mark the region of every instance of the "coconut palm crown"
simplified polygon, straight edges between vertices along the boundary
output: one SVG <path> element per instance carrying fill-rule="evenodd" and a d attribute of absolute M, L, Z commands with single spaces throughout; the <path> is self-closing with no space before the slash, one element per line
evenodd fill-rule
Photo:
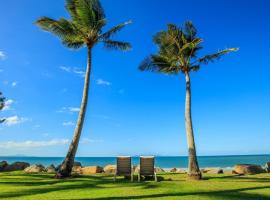
<path fill-rule="evenodd" d="M 129 43 L 112 39 L 112 37 L 131 21 L 125 22 L 116 26 L 105 32 L 102 31 L 107 22 L 105 16 L 104 11 L 99 0 L 66 0 L 66 8 L 70 15 L 70 19 L 61 18 L 57 20 L 52 19 L 48 17 L 42 17 L 36 21 L 36 24 L 44 30 L 52 33 L 56 35 L 60 38 L 64 45 L 70 48 L 77 49 L 83 47 L 87 47 L 88 51 L 88 55 L 83 92 L 80 111 L 78 117 L 77 123 L 74 132 L 73 138 L 69 147 L 67 154 L 58 171 L 56 178 L 63 178 L 71 176 L 72 169 L 80 138 L 82 130 L 88 101 L 90 80 L 92 57 L 92 48 L 98 43 L 103 43 L 104 47 L 108 49 L 124 50 L 129 50 L 131 46 Z"/>
<path fill-rule="evenodd" d="M 154 43 L 159 47 L 159 53 L 151 55 L 142 62 L 139 67 L 140 70 L 145 71 L 145 70 L 170 74 L 177 74 L 180 72 L 185 73 L 199 70 L 202 64 L 207 64 L 216 60 L 220 58 L 224 55 L 230 52 L 239 50 L 236 48 L 228 48 L 213 54 L 206 55 L 202 57 L 198 58 L 198 53 L 202 48 L 201 44 L 203 41 L 201 38 L 197 37 L 197 30 L 193 25 L 191 21 L 187 21 L 184 25 L 184 27 L 179 27 L 174 24 L 168 24 L 166 31 L 162 31 L 156 34 L 153 39 Z"/>
<path fill-rule="evenodd" d="M 186 85 L 185 114 L 185 120 L 187 139 L 189 160 L 188 165 L 188 178 L 197 180 L 202 178 L 198 163 L 197 159 L 193 129 L 192 119 L 191 114 L 191 89 L 190 72 L 197 71 L 199 70 L 202 64 L 207 64 L 216 60 L 220 58 L 224 55 L 230 52 L 237 51 L 239 48 L 228 48 L 213 54 L 206 55 L 198 58 L 198 53 L 201 48 L 202 50 L 201 42 L 202 44 L 202 39 L 197 36 L 197 32 L 191 21 L 187 21 L 183 27 L 178 27 L 173 24 L 168 24 L 168 27 L 166 31 L 162 31 L 156 34 L 153 39 L 155 44 L 157 44 L 159 49 L 158 53 L 151 55 L 143 61 L 139 67 L 140 70 L 144 71 L 148 71 L 159 72 L 167 74 L 177 74 L 181 72 L 185 75 Z"/>
<path fill-rule="evenodd" d="M 43 30 L 48 31 L 58 36 L 62 40 L 63 44 L 70 48 L 77 49 L 86 46 L 91 49 L 97 42 L 102 42 L 106 48 L 110 49 L 129 50 L 131 46 L 129 43 L 120 41 L 113 40 L 112 37 L 124 27 L 132 21 L 125 22 L 118 25 L 103 33 L 102 30 L 107 22 L 104 11 L 101 5 L 99 0 L 66 0 L 66 9 L 69 13 L 72 19 L 61 18 L 57 20 L 52 19 L 48 17 L 42 17 L 36 21 L 36 24 L 42 28 Z"/>

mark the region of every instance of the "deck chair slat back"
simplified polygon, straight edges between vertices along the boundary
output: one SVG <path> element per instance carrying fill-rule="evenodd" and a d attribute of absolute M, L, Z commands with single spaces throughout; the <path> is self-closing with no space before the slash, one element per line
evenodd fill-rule
<path fill-rule="evenodd" d="M 140 175 L 154 175 L 154 166 L 155 160 L 154 162 L 154 157 L 140 157 Z"/>
<path fill-rule="evenodd" d="M 124 175 L 131 174 L 131 157 L 117 157 L 117 175 Z"/>

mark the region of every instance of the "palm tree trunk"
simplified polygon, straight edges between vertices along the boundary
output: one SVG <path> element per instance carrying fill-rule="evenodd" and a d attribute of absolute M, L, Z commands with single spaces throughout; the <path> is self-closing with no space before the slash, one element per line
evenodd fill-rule
<path fill-rule="evenodd" d="M 190 179 L 194 179 L 197 180 L 201 179 L 201 174 L 198 163 L 196 154 L 196 150 L 194 137 L 193 130 L 191 112 L 191 87 L 189 73 L 187 72 L 185 73 L 186 85 L 186 93 L 185 112 L 185 121 L 187 138 L 188 148 L 189 159 L 188 164 L 188 176 Z"/>
<path fill-rule="evenodd" d="M 87 67 L 86 71 L 85 78 L 83 93 L 82 99 L 81 106 L 77 122 L 72 141 L 69 147 L 69 149 L 65 159 L 62 163 L 60 168 L 56 176 L 56 178 L 63 178 L 71 176 L 72 169 L 80 138 L 85 116 L 87 106 L 89 90 L 90 83 L 91 65 L 91 48 L 88 48 L 88 54 Z"/>

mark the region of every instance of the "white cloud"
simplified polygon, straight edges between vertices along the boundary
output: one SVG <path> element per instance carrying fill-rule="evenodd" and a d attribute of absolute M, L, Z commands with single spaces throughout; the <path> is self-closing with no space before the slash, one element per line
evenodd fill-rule
<path fill-rule="evenodd" d="M 111 82 L 101 79 L 97 79 L 96 82 L 97 85 L 101 85 L 110 86 L 111 84 Z"/>
<path fill-rule="evenodd" d="M 72 71 L 70 67 L 60 66 L 60 69 L 67 72 L 71 72 Z"/>
<path fill-rule="evenodd" d="M 80 110 L 80 108 L 78 107 L 70 107 L 67 109 L 71 112 L 79 112 Z"/>
<path fill-rule="evenodd" d="M 51 139 L 53 140 L 43 141 L 34 141 L 30 140 L 24 141 L 19 142 L 15 141 L 0 142 L 0 148 L 8 148 L 6 149 L 13 148 L 32 148 L 43 147 L 52 146 L 61 145 L 65 145 L 69 143 L 69 140 L 67 139 Z"/>
<path fill-rule="evenodd" d="M 29 118 L 19 117 L 17 115 L 15 116 L 5 118 L 4 125 L 9 126 L 11 126 L 19 124 L 30 120 Z"/>
<path fill-rule="evenodd" d="M 0 51 L 0 60 L 2 60 L 6 59 L 6 54 L 2 51 Z"/>
<path fill-rule="evenodd" d="M 75 124 L 73 122 L 69 121 L 67 122 L 63 122 L 62 125 L 65 126 L 74 126 Z"/>
<path fill-rule="evenodd" d="M 15 81 L 11 83 L 12 88 L 13 87 L 17 86 L 17 82 Z"/>
<path fill-rule="evenodd" d="M 82 138 L 81 142 L 79 143 L 84 144 L 95 143 L 99 143 L 104 141 L 103 140 L 99 140 L 86 138 Z"/>
<path fill-rule="evenodd" d="M 82 77 L 85 77 L 85 72 L 77 68 L 74 68 L 73 71 L 74 73 Z"/>
<path fill-rule="evenodd" d="M 70 67 L 64 66 L 60 66 L 59 68 L 64 71 L 68 73 L 73 73 L 80 76 L 81 77 L 85 77 L 85 71 L 82 70 L 76 67 Z"/>
<path fill-rule="evenodd" d="M 13 105 L 14 101 L 15 100 L 9 99 L 5 101 L 5 105 L 3 109 L 3 111 L 10 110 L 11 108 L 10 109 L 11 105 L 12 103 Z"/>
<path fill-rule="evenodd" d="M 80 110 L 80 108 L 78 107 L 62 107 L 61 109 L 56 112 L 61 112 L 59 113 L 67 112 L 72 113 L 75 112 L 79 112 Z"/>

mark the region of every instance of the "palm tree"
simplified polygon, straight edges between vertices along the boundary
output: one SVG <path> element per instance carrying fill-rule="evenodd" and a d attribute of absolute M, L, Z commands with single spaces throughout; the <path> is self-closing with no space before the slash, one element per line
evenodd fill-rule
<path fill-rule="evenodd" d="M 83 126 L 86 110 L 88 99 L 91 69 L 92 51 L 93 47 L 98 43 L 103 43 L 104 47 L 108 49 L 123 50 L 129 50 L 131 46 L 129 43 L 115 40 L 111 38 L 124 27 L 131 22 L 130 21 L 117 25 L 106 32 L 102 32 L 103 27 L 107 24 L 104 11 L 99 0 L 66 0 L 66 9 L 69 13 L 71 17 L 70 19 L 60 18 L 59 20 L 55 20 L 48 17 L 42 17 L 36 21 L 36 24 L 44 30 L 53 33 L 61 39 L 64 45 L 70 48 L 77 49 L 82 47 L 86 47 L 88 51 L 88 56 L 87 63 L 84 86 L 80 110 L 76 126 L 74 132 L 73 140 L 72 140 L 67 154 L 56 176 L 58 178 L 70 177 L 75 156 L 78 146 L 81 133 Z"/>
<path fill-rule="evenodd" d="M 2 92 L 0 92 L 0 112 L 5 106 L 5 98 L 2 94 Z M 0 119 L 0 123 L 3 123 L 5 120 L 6 119 Z"/>
<path fill-rule="evenodd" d="M 158 45 L 159 51 L 157 54 L 153 54 L 148 57 L 140 64 L 139 69 L 143 71 L 148 71 L 159 72 L 167 74 L 178 74 L 181 72 L 184 74 L 186 82 L 185 116 L 186 133 L 187 137 L 188 151 L 189 158 L 188 167 L 188 178 L 197 180 L 202 178 L 197 159 L 194 136 L 192 123 L 191 110 L 191 88 L 190 73 L 195 72 L 199 70 L 202 64 L 207 64 L 213 61 L 230 52 L 239 50 L 236 48 L 231 48 L 225 49 L 216 53 L 208 55 L 201 57 L 196 56 L 201 48 L 202 49 L 201 42 L 202 44 L 202 39 L 197 36 L 197 32 L 191 21 L 187 21 L 183 27 L 179 27 L 173 24 L 168 24 L 166 31 L 162 31 L 157 33 L 153 38 L 154 43 Z"/>

